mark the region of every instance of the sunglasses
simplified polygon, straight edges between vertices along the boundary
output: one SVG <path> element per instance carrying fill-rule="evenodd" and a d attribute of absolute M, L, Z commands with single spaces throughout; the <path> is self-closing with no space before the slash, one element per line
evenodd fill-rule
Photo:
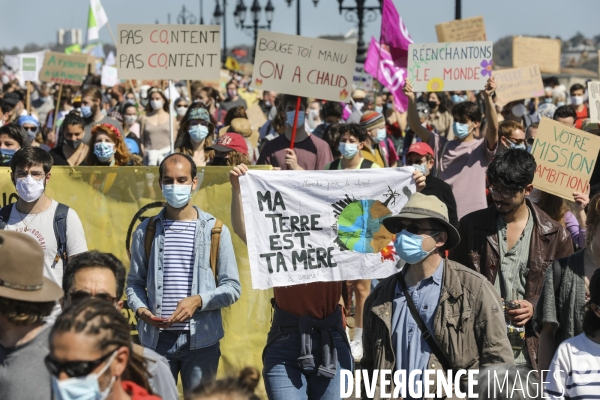
<path fill-rule="evenodd" d="M 23 127 L 24 130 L 34 132 L 34 133 L 37 132 L 37 127 Z"/>
<path fill-rule="evenodd" d="M 527 138 L 526 141 L 528 145 L 533 145 L 533 144 L 535 140 L 535 138 Z"/>
<path fill-rule="evenodd" d="M 498 195 L 499 195 L 506 199 L 508 199 L 512 197 L 516 194 L 516 192 L 510 191 L 501 191 L 496 189 L 492 186 L 490 186 L 489 188 L 491 196 Z"/>
<path fill-rule="evenodd" d="M 84 291 L 77 291 L 69 294 L 68 295 L 72 302 L 77 302 L 82 301 L 88 298 L 98 298 L 109 302 L 114 304 L 117 300 L 117 298 L 110 295 L 106 293 L 97 293 L 94 295 L 88 292 Z"/>
<path fill-rule="evenodd" d="M 96 368 L 112 355 L 115 351 L 112 351 L 95 360 L 89 361 L 72 361 L 61 363 L 53 359 L 49 355 L 44 358 L 44 362 L 49 372 L 53 375 L 58 377 L 61 371 L 64 371 L 70 378 L 77 377 L 83 377 L 91 374 L 94 369 Z"/>
<path fill-rule="evenodd" d="M 432 236 L 437 234 L 440 231 L 434 229 L 422 228 L 416 224 L 412 223 L 407 226 L 404 226 L 403 229 L 412 234 L 418 234 L 421 232 L 435 232 Z"/>

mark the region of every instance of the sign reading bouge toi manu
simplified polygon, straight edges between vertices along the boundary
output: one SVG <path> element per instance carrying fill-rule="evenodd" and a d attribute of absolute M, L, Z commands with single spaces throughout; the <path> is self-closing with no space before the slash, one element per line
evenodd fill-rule
<path fill-rule="evenodd" d="M 410 44 L 408 55 L 408 76 L 415 92 L 429 92 L 471 90 L 483 90 L 486 82 L 492 73 L 492 66 L 493 46 L 492 42 L 449 42 L 443 43 Z"/>
<path fill-rule="evenodd" d="M 88 55 L 84 54 L 75 54 L 67 55 L 63 53 L 51 52 L 45 53 L 43 64 L 39 74 L 39 80 L 43 82 L 51 82 L 69 85 L 81 85 L 86 77 L 88 70 Z"/>
<path fill-rule="evenodd" d="M 544 95 L 544 87 L 541 74 L 537 65 L 527 67 L 510 69 L 494 70 L 493 72 L 497 85 L 496 92 L 498 104 L 507 105 L 510 101 L 536 97 L 540 97 Z"/>
<path fill-rule="evenodd" d="M 337 281 L 388 277 L 398 271 L 398 259 L 393 246 L 394 235 L 381 224 L 383 219 L 399 212 L 415 189 L 411 167 L 400 168 L 329 171 L 250 171 L 240 179 L 249 258 L 253 289 L 263 289 L 322 281 Z"/>
<path fill-rule="evenodd" d="M 600 137 L 568 126 L 547 118 L 542 118 L 531 153 L 535 158 L 537 164 L 533 184 L 536 188 L 569 200 L 573 201 L 573 192 L 585 193 L 597 160 L 600 149 Z"/>
<path fill-rule="evenodd" d="M 132 25 L 117 25 L 117 66 L 119 79 L 200 79 L 219 80 L 221 54 L 220 43 L 220 25 Z"/>
<path fill-rule="evenodd" d="M 349 101 L 349 96 L 352 90 L 357 45 L 328 40 L 276 33 L 268 31 L 259 31 L 256 46 L 256 52 L 252 77 L 254 88 L 301 96 L 343 102 Z"/>

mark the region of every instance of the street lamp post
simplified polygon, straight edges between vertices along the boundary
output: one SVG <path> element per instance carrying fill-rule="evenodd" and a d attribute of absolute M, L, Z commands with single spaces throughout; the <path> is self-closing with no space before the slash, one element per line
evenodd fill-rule
<path fill-rule="evenodd" d="M 301 0 L 296 0 L 297 10 L 297 30 L 296 28 L 297 33 L 296 33 L 299 37 L 301 34 L 300 20 L 301 11 L 300 13 L 300 8 Z M 293 5 L 292 4 L 293 0 L 286 0 L 289 6 Z M 317 5 L 319 0 L 312 0 L 314 4 L 315 8 Z"/>
<path fill-rule="evenodd" d="M 343 6 L 344 0 L 338 0 L 339 6 L 339 13 L 344 15 L 345 19 L 349 22 L 358 23 L 358 33 L 357 54 L 356 63 L 364 63 L 366 58 L 366 50 L 364 39 L 364 24 L 367 23 L 374 22 L 377 18 L 377 11 L 382 12 L 383 0 L 379 0 L 379 6 L 365 6 L 366 0 L 355 0 L 357 6 L 351 7 Z"/>
<path fill-rule="evenodd" d="M 246 17 L 247 9 L 243 1 L 244 0 L 239 0 L 239 2 L 234 13 L 236 26 L 246 32 L 253 32 L 254 42 L 253 53 L 252 59 L 254 60 L 256 49 L 257 38 L 259 29 L 266 29 L 270 30 L 273 17 L 274 9 L 271 0 L 268 0 L 265 10 L 267 25 L 259 25 L 262 9 L 258 0 L 254 0 L 250 10 L 252 14 L 252 25 L 243 25 Z"/>
<path fill-rule="evenodd" d="M 215 0 L 216 5 L 214 11 L 213 16 L 217 25 L 222 25 L 223 43 L 222 62 L 225 63 L 227 56 L 227 35 L 226 20 L 227 22 L 226 14 L 227 0 L 223 0 L 223 6 L 222 11 L 220 5 L 219 0 Z"/>
<path fill-rule="evenodd" d="M 200 4 L 199 12 L 200 10 L 199 17 L 199 23 L 200 25 L 204 25 L 203 12 L 203 0 L 199 0 L 199 6 Z"/>
<path fill-rule="evenodd" d="M 184 6 L 183 4 L 181 13 L 178 15 L 177 20 L 178 24 L 196 24 L 196 16 L 186 9 L 185 4 Z"/>
<path fill-rule="evenodd" d="M 460 20 L 462 18 L 461 15 L 461 0 L 455 0 L 455 18 L 456 20 Z"/>

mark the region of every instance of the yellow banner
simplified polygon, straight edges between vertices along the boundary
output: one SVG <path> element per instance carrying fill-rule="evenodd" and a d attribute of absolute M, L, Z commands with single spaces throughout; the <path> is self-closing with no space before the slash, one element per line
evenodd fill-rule
<path fill-rule="evenodd" d="M 164 200 L 158 182 L 158 168 L 110 167 L 53 167 L 46 192 L 49 197 L 76 210 L 84 226 L 88 248 L 113 253 L 129 267 L 127 252 L 132 233 L 141 221 L 158 213 Z M 252 289 L 247 249 L 245 245 L 232 231 L 230 214 L 231 188 L 228 176 L 230 167 L 202 167 L 198 169 L 199 188 L 192 197 L 192 203 L 221 220 L 230 228 L 239 271 L 242 293 L 240 300 L 232 306 L 222 310 L 225 336 L 221 343 L 222 354 L 218 376 L 236 374 L 245 366 L 254 366 L 262 371 L 262 353 L 270 323 L 272 290 L 260 291 Z M 0 168 L 0 208 L 17 201 L 16 188 L 11 181 L 9 168 Z M 131 310 L 124 308 L 123 312 L 135 326 L 135 317 Z M 270 169 L 270 167 L 252 167 L 256 169 Z"/>

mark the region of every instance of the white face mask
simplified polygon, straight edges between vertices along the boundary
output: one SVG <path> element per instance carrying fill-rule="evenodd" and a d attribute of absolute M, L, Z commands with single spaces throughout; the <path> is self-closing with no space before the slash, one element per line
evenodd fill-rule
<path fill-rule="evenodd" d="M 93 373 L 83 377 L 76 377 L 63 380 L 58 380 L 56 376 L 52 376 L 52 385 L 54 394 L 58 400 L 106 400 L 116 379 L 116 375 L 112 377 L 110 382 L 106 389 L 101 392 L 99 388 L 98 378 L 104 374 L 116 356 L 116 350 L 99 373 Z"/>
<path fill-rule="evenodd" d="M 185 116 L 186 113 L 188 109 L 187 107 L 177 107 L 176 109 L 177 115 L 181 117 Z"/>
<path fill-rule="evenodd" d="M 524 104 L 519 103 L 519 104 L 514 105 L 511 109 L 512 114 L 516 116 L 517 117 L 522 117 L 524 116 L 526 112 L 526 108 Z"/>
<path fill-rule="evenodd" d="M 164 104 L 164 101 L 162 100 L 151 100 L 151 106 L 153 110 L 157 110 L 162 108 Z"/>
<path fill-rule="evenodd" d="M 19 196 L 22 200 L 28 203 L 33 202 L 39 199 L 44 192 L 45 188 L 44 184 L 45 180 L 45 177 L 39 181 L 35 180 L 30 174 L 26 178 L 21 180 L 17 179 L 16 184 L 16 189 Z"/>
<path fill-rule="evenodd" d="M 576 106 L 578 106 L 584 103 L 584 96 L 572 96 L 571 99 L 571 103 Z"/>
<path fill-rule="evenodd" d="M 135 115 L 125 115 L 125 120 L 126 124 L 130 126 L 137 122 L 137 116 Z"/>

